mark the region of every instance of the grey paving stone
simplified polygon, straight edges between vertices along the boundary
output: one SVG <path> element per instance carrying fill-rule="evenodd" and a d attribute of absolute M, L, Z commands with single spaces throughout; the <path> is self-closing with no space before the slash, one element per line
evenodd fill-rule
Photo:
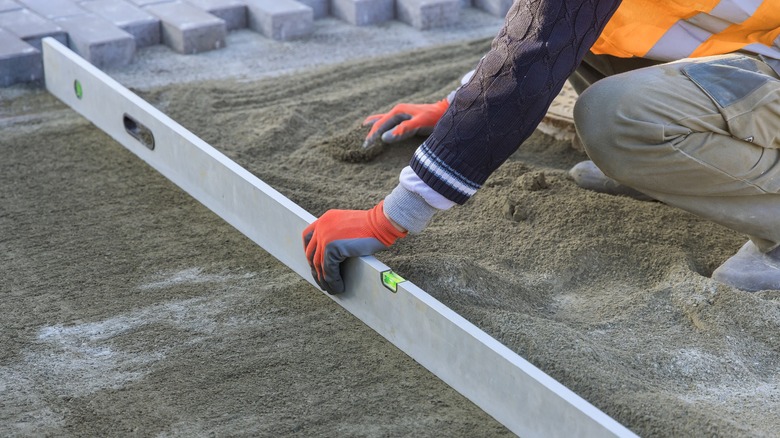
<path fill-rule="evenodd" d="M 112 23 L 94 14 L 58 18 L 53 21 L 68 32 L 70 48 L 92 64 L 100 68 L 115 67 L 126 65 L 131 61 L 135 53 L 136 45 L 133 36 L 119 28 Z"/>
<path fill-rule="evenodd" d="M 145 7 L 145 10 L 158 17 L 162 23 L 162 42 L 179 53 L 190 54 L 213 50 L 224 47 L 227 30 L 225 21 L 198 8 L 188 3 L 176 2 L 157 4 Z"/>
<path fill-rule="evenodd" d="M 185 1 L 207 12 L 224 20 L 228 31 L 245 28 L 247 27 L 247 9 L 244 1 L 240 0 L 187 0 Z"/>
<path fill-rule="evenodd" d="M 16 83 L 34 81 L 42 78 L 43 74 L 43 67 L 41 53 L 32 46 L 6 30 L 0 29 L 0 87 L 4 87 L 12 85 Z"/>
<path fill-rule="evenodd" d="M 295 0 L 299 3 L 303 4 L 312 8 L 314 15 L 314 19 L 324 18 L 330 14 L 329 0 Z"/>
<path fill-rule="evenodd" d="M 22 6 L 12 0 L 0 0 L 0 12 L 5 12 L 9 11 L 18 10 L 22 8 Z"/>
<path fill-rule="evenodd" d="M 492 15 L 499 17 L 505 17 L 513 3 L 513 0 L 473 0 L 474 7 L 478 8 L 485 11 Z"/>
<path fill-rule="evenodd" d="M 401 21 L 423 30 L 451 25 L 457 23 L 460 17 L 460 11 L 462 7 L 461 0 L 396 0 L 396 10 L 397 18 Z"/>
<path fill-rule="evenodd" d="M 277 40 L 289 40 L 310 35 L 313 30 L 313 12 L 312 8 L 292 0 L 247 0 L 249 27 L 254 30 L 270 38 Z"/>
<path fill-rule="evenodd" d="M 41 16 L 48 19 L 52 19 L 71 16 L 82 15 L 86 13 L 84 9 L 78 6 L 74 1 L 68 0 L 15 0 L 20 4 Z"/>
<path fill-rule="evenodd" d="M 68 36 L 65 30 L 53 22 L 37 15 L 26 9 L 10 11 L 0 13 L 0 26 L 34 47 L 38 50 L 41 50 L 41 39 L 45 37 L 52 37 L 66 45 L 68 44 Z"/>
<path fill-rule="evenodd" d="M 461 0 L 462 7 L 472 7 L 473 5 L 473 4 L 472 0 Z"/>
<path fill-rule="evenodd" d="M 136 42 L 136 48 L 148 47 L 149 46 L 159 44 L 161 40 L 160 20 L 156 17 L 136 6 L 123 0 L 92 0 L 79 3 L 81 7 L 107 20 L 133 36 Z"/>
<path fill-rule="evenodd" d="M 395 17 L 394 4 L 394 0 L 332 0 L 331 7 L 331 14 L 354 25 L 361 26 L 376 24 L 391 20 Z"/>

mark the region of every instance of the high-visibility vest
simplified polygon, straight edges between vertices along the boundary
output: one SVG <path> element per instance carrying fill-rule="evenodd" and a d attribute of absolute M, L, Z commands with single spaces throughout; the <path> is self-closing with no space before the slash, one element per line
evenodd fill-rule
<path fill-rule="evenodd" d="M 663 61 L 730 53 L 741 50 L 780 59 L 780 0 L 624 0 L 609 22 L 591 50 L 597 54 L 607 54 L 619 57 L 643 57 Z"/>

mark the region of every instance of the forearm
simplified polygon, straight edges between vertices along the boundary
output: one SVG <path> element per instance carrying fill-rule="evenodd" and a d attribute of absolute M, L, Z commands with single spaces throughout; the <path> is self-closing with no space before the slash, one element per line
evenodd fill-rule
<path fill-rule="evenodd" d="M 439 121 L 430 136 L 417 151 L 410 165 L 416 175 L 430 188 L 452 202 L 462 204 L 478 190 L 492 172 L 496 169 L 527 139 L 544 116 L 552 101 L 594 42 L 619 4 L 620 0 L 595 0 L 589 3 L 578 0 L 523 0 L 515 2 L 502 29 L 493 42 L 491 51 L 481 60 L 472 79 L 457 91 L 448 109 Z"/>

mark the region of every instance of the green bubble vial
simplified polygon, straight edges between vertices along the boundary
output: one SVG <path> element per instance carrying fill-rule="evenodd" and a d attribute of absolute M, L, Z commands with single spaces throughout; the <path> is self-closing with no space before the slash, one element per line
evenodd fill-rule
<path fill-rule="evenodd" d="M 83 95 L 83 90 L 80 81 L 76 80 L 74 82 L 74 88 L 75 94 L 78 99 L 81 99 Z"/>
<path fill-rule="evenodd" d="M 397 288 L 399 283 L 406 281 L 405 279 L 391 270 L 381 272 L 381 278 L 383 285 L 394 293 L 397 293 Z"/>

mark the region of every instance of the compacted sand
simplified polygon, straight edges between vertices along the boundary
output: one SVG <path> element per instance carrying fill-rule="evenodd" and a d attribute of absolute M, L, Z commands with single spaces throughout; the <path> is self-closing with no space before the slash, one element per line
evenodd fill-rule
<path fill-rule="evenodd" d="M 497 436 L 509 432 L 95 128 L 43 91 L 22 91 L 0 105 L 0 435 L 152 435 Z M 780 291 L 747 293 L 717 284 L 707 276 L 745 241 L 743 236 L 664 205 L 583 191 L 566 178 L 566 169 L 586 157 L 565 142 L 537 132 L 466 205 L 439 215 L 425 233 L 404 240 L 378 258 L 641 436 L 774 436 L 780 427 Z M 401 101 L 430 102 L 445 96 L 488 49 L 485 40 L 348 63 L 300 74 L 254 81 L 221 81 L 169 86 L 143 91 L 140 95 L 317 216 L 330 208 L 369 208 L 392 189 L 420 139 L 366 153 L 360 150 L 363 118 Z"/>

